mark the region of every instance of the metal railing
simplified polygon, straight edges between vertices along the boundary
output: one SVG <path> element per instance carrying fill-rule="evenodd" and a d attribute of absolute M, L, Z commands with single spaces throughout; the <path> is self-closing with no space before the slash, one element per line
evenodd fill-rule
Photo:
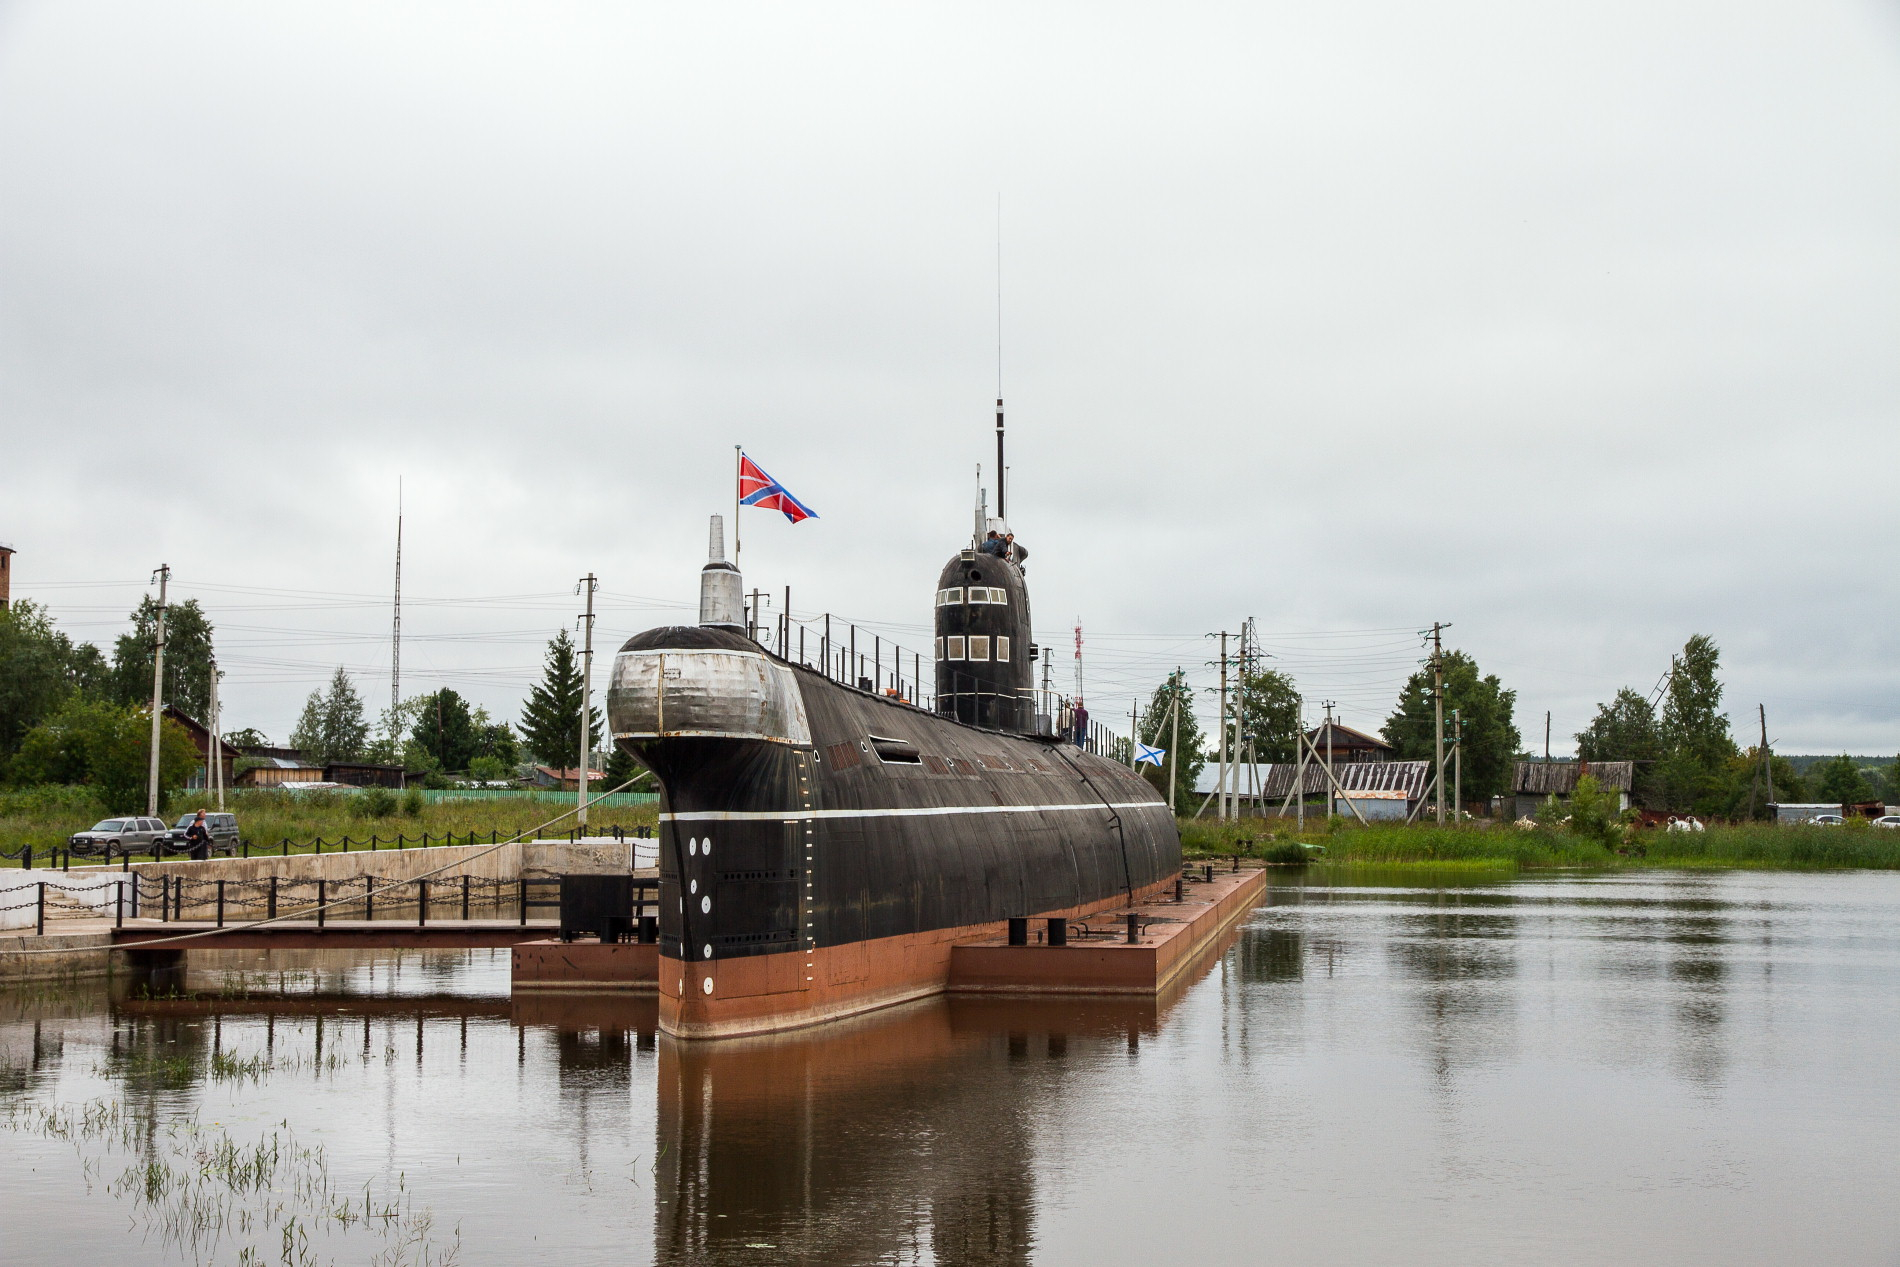
<path fill-rule="evenodd" d="M 9 891 L 8 895 L 31 894 L 0 905 L 0 911 L 33 909 L 35 934 L 44 935 L 49 921 L 109 918 L 121 929 L 128 920 L 208 924 L 217 927 L 263 919 L 297 919 L 302 911 L 320 929 L 337 920 L 406 923 L 425 928 L 431 923 L 511 920 L 526 927 L 533 909 L 560 908 L 560 877 L 495 878 L 472 876 L 399 880 L 367 874 L 346 880 L 270 877 L 256 880 L 196 879 L 183 875 L 146 876 L 133 873 L 110 877 L 110 884 L 74 885 L 45 880 Z M 632 881 L 634 927 L 640 940 L 652 941 L 658 912 L 658 879 L 637 878 Z"/>
<path fill-rule="evenodd" d="M 320 837 L 297 843 L 285 837 L 273 845 L 260 845 L 242 837 L 236 844 L 209 845 L 207 857 L 221 858 L 310 855 L 419 848 L 464 847 L 496 844 L 517 834 L 512 830 L 492 829 L 486 834 L 477 831 L 432 834 L 426 831 L 414 836 L 399 833 L 392 837 L 353 838 L 347 835 L 334 839 Z M 191 846 L 155 841 L 145 847 L 129 849 L 105 846 L 96 853 L 76 851 L 67 846 L 50 846 L 40 850 L 27 844 L 10 851 L 0 848 L 0 860 L 15 862 L 22 869 L 33 869 L 36 860 L 43 860 L 48 868 L 67 871 L 78 858 L 80 866 L 118 863 L 126 870 L 134 857 L 149 857 L 152 861 L 193 858 Z M 653 827 L 641 825 L 629 830 L 613 827 L 593 831 L 591 838 L 613 837 L 616 841 L 653 839 Z M 566 832 L 536 838 L 544 840 L 562 840 L 577 843 L 585 834 L 577 827 Z"/>

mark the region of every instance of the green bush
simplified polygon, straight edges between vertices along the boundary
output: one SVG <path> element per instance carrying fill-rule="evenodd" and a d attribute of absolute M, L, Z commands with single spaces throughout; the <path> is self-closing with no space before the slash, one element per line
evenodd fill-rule
<path fill-rule="evenodd" d="M 397 811 L 399 801 L 394 791 L 385 787 L 371 787 L 358 792 L 352 799 L 355 812 L 364 817 L 380 819 L 389 817 Z"/>
<path fill-rule="evenodd" d="M 1625 836 L 1625 825 L 1616 794 L 1603 788 L 1594 776 L 1585 773 L 1579 778 L 1571 799 L 1568 827 L 1574 835 L 1614 849 L 1623 843 Z"/>
<path fill-rule="evenodd" d="M 412 787 L 404 792 L 402 799 L 402 813 L 407 817 L 416 818 L 422 815 L 425 804 L 425 799 L 421 789 Z"/>
<path fill-rule="evenodd" d="M 1311 851 L 1305 846 L 1295 841 L 1270 843 L 1262 853 L 1263 861 L 1270 864 L 1293 865 L 1306 864 L 1311 858 Z"/>

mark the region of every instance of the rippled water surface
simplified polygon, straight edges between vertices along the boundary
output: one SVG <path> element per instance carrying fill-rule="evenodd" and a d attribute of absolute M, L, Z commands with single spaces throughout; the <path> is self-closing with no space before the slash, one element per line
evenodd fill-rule
<path fill-rule="evenodd" d="M 1221 958 L 1172 998 L 1146 1003 L 937 1000 L 790 1039 L 683 1046 L 655 1036 L 652 1003 L 613 997 L 508 998 L 505 954 L 205 955 L 173 997 L 143 998 L 125 983 L 0 993 L 0 1260 L 9 1263 L 673 1263 L 1896 1263 L 1900 1254 L 1900 875 L 1645 874 L 1443 883 L 1399 873 L 1278 882 Z"/>

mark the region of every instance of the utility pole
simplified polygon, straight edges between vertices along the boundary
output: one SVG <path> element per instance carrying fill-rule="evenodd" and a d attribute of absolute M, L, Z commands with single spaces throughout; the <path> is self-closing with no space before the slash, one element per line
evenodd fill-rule
<path fill-rule="evenodd" d="M 223 747 L 218 686 L 219 671 L 214 659 L 210 672 L 210 732 L 208 776 L 208 785 L 215 790 L 216 803 L 219 810 L 224 810 L 225 804 L 222 755 Z"/>
<path fill-rule="evenodd" d="M 1229 806 L 1227 793 L 1229 744 L 1228 727 L 1228 686 L 1227 631 L 1219 633 L 1220 649 L 1219 709 L 1218 714 L 1220 734 L 1218 753 L 1217 785 L 1219 796 L 1219 817 L 1224 822 L 1228 817 Z"/>
<path fill-rule="evenodd" d="M 1128 753 L 1128 763 L 1131 769 L 1136 769 L 1136 750 L 1139 742 L 1138 737 L 1138 715 L 1139 699 L 1131 700 L 1131 720 L 1130 747 Z"/>
<path fill-rule="evenodd" d="M 762 591 L 755 589 L 749 593 L 750 605 L 747 626 L 748 637 L 758 642 L 758 632 L 761 620 L 762 606 L 762 601 L 769 601 L 769 597 Z"/>
<path fill-rule="evenodd" d="M 589 789 L 588 777 L 591 745 L 591 681 L 592 643 L 594 624 L 594 595 L 598 587 L 595 575 L 590 573 L 577 584 L 577 592 L 585 592 L 586 609 L 582 617 L 584 622 L 583 687 L 580 706 L 579 768 L 577 774 L 577 825 L 585 835 Z"/>
<path fill-rule="evenodd" d="M 1454 737 L 1453 758 L 1454 774 L 1453 815 L 1456 822 L 1462 810 L 1462 721 L 1461 710 L 1453 710 Z"/>
<path fill-rule="evenodd" d="M 1766 790 L 1766 803 L 1772 806 L 1776 799 L 1773 781 L 1772 765 L 1765 720 L 1765 704 L 1758 704 L 1758 712 L 1760 720 L 1760 741 Z"/>
<path fill-rule="evenodd" d="M 1296 703 L 1296 730 L 1300 738 L 1298 745 L 1298 758 L 1293 777 L 1294 785 L 1293 792 L 1297 799 L 1297 830 L 1303 833 L 1305 813 L 1304 790 L 1304 771 L 1310 744 L 1305 742 L 1304 712 L 1303 698 Z"/>
<path fill-rule="evenodd" d="M 1546 729 L 1544 749 L 1544 763 L 1549 765 L 1551 758 L 1551 713 L 1547 709 L 1546 716 Z"/>
<path fill-rule="evenodd" d="M 1325 709 L 1326 743 L 1325 769 L 1328 777 L 1329 785 L 1335 781 L 1334 770 L 1333 745 L 1333 728 L 1334 722 L 1333 711 L 1336 701 L 1326 700 L 1322 702 Z"/>
<path fill-rule="evenodd" d="M 156 817 L 159 812 L 159 795 L 162 692 L 169 566 L 162 564 L 155 574 L 159 584 L 151 714 L 151 742 L 149 758 L 147 816 Z"/>
<path fill-rule="evenodd" d="M 1179 702 L 1180 694 L 1178 682 L 1180 671 L 1178 667 L 1170 679 L 1170 697 L 1171 735 L 1169 750 L 1169 799 L 1171 812 L 1178 817 L 1178 790 L 1177 786 L 1179 735 Z"/>
<path fill-rule="evenodd" d="M 1444 762 L 1444 713 L 1442 647 L 1442 624 L 1435 621 L 1432 630 L 1432 660 L 1435 728 L 1434 732 L 1435 814 L 1437 824 L 1441 826 L 1445 823 Z"/>

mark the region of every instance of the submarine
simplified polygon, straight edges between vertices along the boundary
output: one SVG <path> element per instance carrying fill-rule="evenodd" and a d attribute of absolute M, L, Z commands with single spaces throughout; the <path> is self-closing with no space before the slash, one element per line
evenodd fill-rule
<path fill-rule="evenodd" d="M 631 637 L 616 654 L 606 700 L 612 742 L 655 773 L 659 788 L 659 1026 L 680 1039 L 710 1039 L 795 1030 L 945 991 L 955 943 L 1002 936 L 1011 917 L 1088 918 L 1170 893 L 1182 856 L 1177 826 L 1166 802 L 1134 769 L 1083 749 L 1036 708 L 1029 597 L 1019 548 L 1002 555 L 983 549 L 993 522 L 979 505 L 974 534 L 939 571 L 935 592 L 935 697 L 931 708 L 775 653 L 746 631 L 741 571 L 725 557 L 722 518 L 713 515 L 696 625 L 658 627 Z"/>

